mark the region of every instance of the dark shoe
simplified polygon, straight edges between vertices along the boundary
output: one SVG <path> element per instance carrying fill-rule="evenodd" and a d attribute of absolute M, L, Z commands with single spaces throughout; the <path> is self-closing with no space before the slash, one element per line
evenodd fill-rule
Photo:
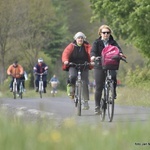
<path fill-rule="evenodd" d="M 46 93 L 46 88 L 44 88 L 44 93 Z"/>
<path fill-rule="evenodd" d="M 95 115 L 100 115 L 101 113 L 100 108 L 101 107 L 97 106 L 95 108 Z"/>
<path fill-rule="evenodd" d="M 70 84 L 67 84 L 67 95 L 70 97 L 74 97 L 74 86 Z"/>
<path fill-rule="evenodd" d="M 38 92 L 38 87 L 36 87 L 36 92 Z"/>

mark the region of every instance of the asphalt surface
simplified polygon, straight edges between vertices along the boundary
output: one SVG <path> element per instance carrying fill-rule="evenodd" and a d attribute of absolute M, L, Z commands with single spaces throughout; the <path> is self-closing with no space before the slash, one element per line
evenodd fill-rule
<path fill-rule="evenodd" d="M 95 115 L 94 112 L 94 101 L 89 101 L 90 109 L 88 110 L 82 110 L 81 115 L 82 116 L 77 116 L 77 111 L 73 101 L 67 97 L 44 97 L 42 98 L 25 98 L 21 99 L 19 98 L 15 99 L 11 98 L 1 98 L 0 101 L 0 110 L 4 112 L 7 112 L 7 114 L 12 115 L 24 117 L 27 121 L 28 120 L 32 121 L 42 117 L 46 117 L 48 119 L 52 119 L 59 123 L 66 119 L 71 118 L 75 119 L 77 123 L 84 124 L 92 124 L 97 125 L 102 124 L 101 120 L 99 115 Z M 108 123 L 110 124 L 121 123 L 135 123 L 139 122 L 146 123 L 150 121 L 150 108 L 144 107 L 127 106 L 115 105 L 115 109 L 114 116 L 112 123 Z M 108 124 L 107 115 L 106 118 L 103 124 Z"/>

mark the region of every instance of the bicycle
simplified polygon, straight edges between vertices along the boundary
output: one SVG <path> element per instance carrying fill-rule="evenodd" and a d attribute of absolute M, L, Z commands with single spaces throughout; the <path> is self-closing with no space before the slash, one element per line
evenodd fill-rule
<path fill-rule="evenodd" d="M 101 114 L 100 112 L 101 121 L 104 121 L 105 120 L 106 112 L 106 108 L 108 111 L 108 121 L 111 122 L 112 122 L 114 114 L 114 104 L 115 106 L 114 98 L 115 100 L 114 95 L 114 80 L 112 79 L 111 70 L 104 70 L 105 72 L 106 78 L 105 76 L 104 88 L 102 92 L 102 96 L 100 104 L 100 108 Z M 127 63 L 126 58 L 125 60 L 125 56 L 120 56 L 118 57 L 114 58 L 116 57 L 112 58 L 115 59 L 121 60 Z M 96 60 L 101 59 L 101 57 L 97 57 Z"/>
<path fill-rule="evenodd" d="M 16 99 L 18 94 L 19 94 L 19 96 L 22 100 L 23 96 L 24 89 L 23 84 L 21 79 L 19 82 L 19 92 L 18 89 L 17 85 L 18 87 L 17 78 L 14 78 L 13 85 L 13 93 L 14 99 Z M 19 79 L 18 78 L 18 80 L 19 80 Z"/>
<path fill-rule="evenodd" d="M 42 97 L 42 93 L 44 93 L 44 88 L 43 75 L 46 75 L 47 71 L 43 72 L 45 73 L 35 73 L 35 74 L 40 76 L 39 85 L 38 83 L 39 87 L 38 85 L 38 91 L 41 99 Z"/>
<path fill-rule="evenodd" d="M 85 67 L 90 65 L 90 63 L 86 62 L 82 64 L 78 64 L 71 62 L 70 61 L 69 66 L 75 66 L 73 67 L 77 68 L 77 78 L 75 84 L 74 99 L 75 107 L 77 107 L 77 115 L 80 116 L 81 116 L 81 109 L 83 97 L 82 98 L 82 94 L 83 90 L 82 92 L 83 88 L 83 82 L 81 78 L 81 67 Z"/>

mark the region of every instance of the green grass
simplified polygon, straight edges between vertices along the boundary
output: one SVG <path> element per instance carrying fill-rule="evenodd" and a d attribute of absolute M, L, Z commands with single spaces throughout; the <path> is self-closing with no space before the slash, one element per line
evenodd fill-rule
<path fill-rule="evenodd" d="M 142 124 L 143 123 L 131 124 L 118 124 L 116 125 L 110 124 L 110 128 L 101 123 L 97 126 L 87 125 L 77 125 L 74 119 L 70 118 L 71 119 L 66 119 L 57 127 L 53 121 L 49 122 L 44 120 L 39 122 L 33 123 L 29 122 L 25 123 L 18 119 L 11 117 L 11 119 L 1 115 L 0 118 L 0 149 L 3 150 L 60 150 L 96 150 L 100 149 L 111 150 L 139 150 L 143 149 L 146 150 L 150 148 L 149 142 L 150 136 L 150 129 L 149 131 L 150 122 Z M 144 143 L 148 144 L 144 146 L 135 144 L 142 144 Z"/>
<path fill-rule="evenodd" d="M 86 125 L 84 124 L 80 125 L 72 118 L 68 118 L 58 125 L 54 120 L 41 119 L 40 121 L 36 121 L 32 122 L 27 120 L 25 121 L 20 117 L 7 115 L 1 108 L 0 111 L 0 149 L 3 150 L 65 150 L 100 150 L 98 149 L 107 150 L 148 150 L 150 147 L 150 129 L 149 131 L 150 122 L 129 122 L 125 123 L 121 122 L 115 123 L 110 123 L 106 122 L 95 125 Z M 116 103 L 123 105 L 150 106 L 149 98 L 150 96 L 148 89 L 133 88 L 131 87 L 124 86 L 117 89 L 118 97 Z M 32 90 L 27 89 L 27 92 L 23 95 L 26 97 L 39 97 L 39 94 Z M 0 97 L 12 97 L 12 93 L 7 90 L 1 90 Z M 63 91 L 58 91 L 57 96 L 63 96 L 67 93 Z M 48 88 L 45 96 L 50 96 L 50 88 Z M 95 95 L 91 94 L 91 99 L 94 100 L 94 96 Z"/>
<path fill-rule="evenodd" d="M 149 101 L 150 97 L 150 88 L 145 89 L 147 88 L 137 87 L 136 88 L 134 87 L 122 86 L 124 87 L 118 87 L 117 90 L 117 96 L 118 94 L 116 102 L 117 104 L 128 105 L 139 106 L 150 107 L 150 99 Z"/>

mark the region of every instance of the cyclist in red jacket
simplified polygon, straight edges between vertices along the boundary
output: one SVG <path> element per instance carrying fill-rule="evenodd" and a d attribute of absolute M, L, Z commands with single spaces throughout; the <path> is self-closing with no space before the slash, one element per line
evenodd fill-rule
<path fill-rule="evenodd" d="M 64 50 L 62 54 L 62 60 L 63 64 L 62 69 L 69 72 L 68 85 L 69 87 L 71 84 L 73 89 L 74 87 L 77 75 L 77 70 L 76 68 L 71 66 L 72 67 L 66 66 L 70 63 L 69 62 L 77 63 L 78 64 L 86 62 L 84 61 L 90 62 L 90 56 L 91 46 L 86 40 L 86 36 L 81 32 L 77 32 L 74 37 L 74 41 L 69 44 Z M 87 110 L 88 108 L 89 110 L 89 103 L 88 105 L 89 97 L 89 91 L 88 87 L 89 79 L 88 80 L 89 69 L 93 68 L 92 67 L 91 65 L 90 67 L 82 68 L 81 79 L 82 77 L 83 83 L 83 94 L 84 102 L 83 109 Z M 73 96 L 70 94 L 75 94 L 73 93 L 68 93 L 69 96 Z"/>

